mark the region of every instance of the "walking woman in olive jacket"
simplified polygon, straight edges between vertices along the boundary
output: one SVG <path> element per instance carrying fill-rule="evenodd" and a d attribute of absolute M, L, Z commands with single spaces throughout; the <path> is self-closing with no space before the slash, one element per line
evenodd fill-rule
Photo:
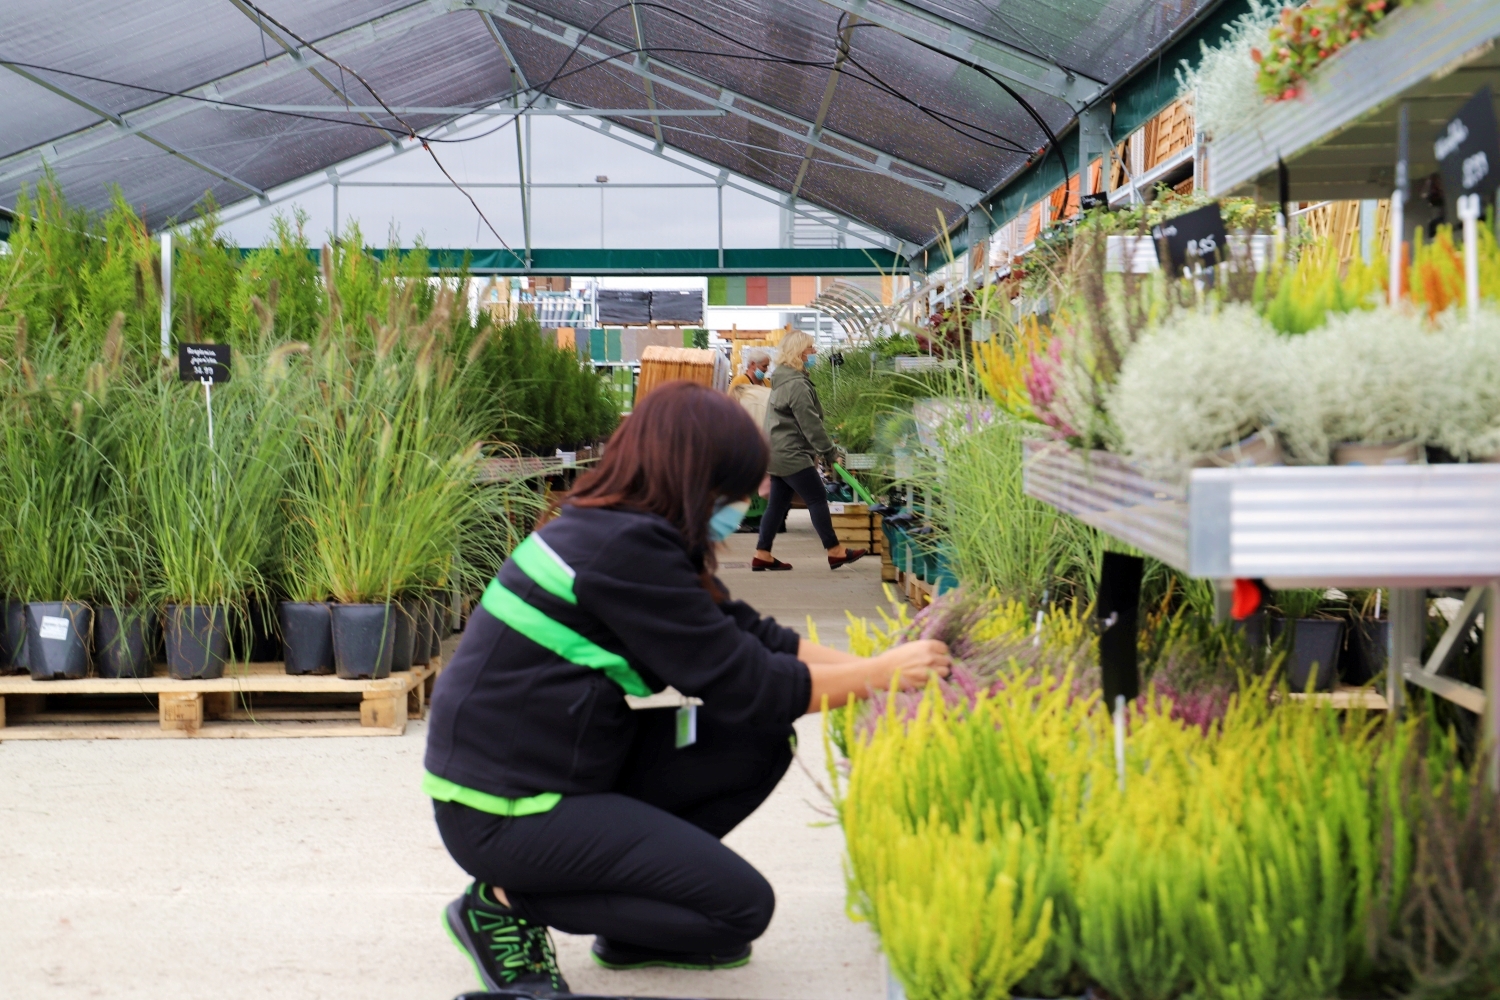
<path fill-rule="evenodd" d="M 752 570 L 792 570 L 792 565 L 774 558 L 771 549 L 776 535 L 786 515 L 794 492 L 804 501 L 827 555 L 830 568 L 834 570 L 867 554 L 865 549 L 847 549 L 838 539 L 833 528 L 823 483 L 814 462 L 821 457 L 830 468 L 835 460 L 835 449 L 824 426 L 822 410 L 815 388 L 805 370 L 806 361 L 817 352 L 812 336 L 797 330 L 784 336 L 778 348 L 765 424 L 771 445 L 769 503 L 760 523 L 758 546 L 752 561 Z"/>

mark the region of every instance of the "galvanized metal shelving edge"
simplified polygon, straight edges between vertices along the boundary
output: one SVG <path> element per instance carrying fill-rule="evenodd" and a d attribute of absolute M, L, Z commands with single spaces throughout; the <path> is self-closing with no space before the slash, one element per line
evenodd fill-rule
<path fill-rule="evenodd" d="M 1057 443 L 1033 441 L 1025 444 L 1023 472 L 1025 492 L 1192 576 L 1211 579 L 1262 578 L 1273 587 L 1391 587 L 1391 643 L 1386 699 L 1398 707 L 1405 679 L 1486 716 L 1486 730 L 1500 747 L 1500 627 L 1484 630 L 1485 691 L 1442 676 L 1441 671 L 1459 636 L 1471 627 L 1484 591 L 1493 617 L 1500 593 L 1500 464 L 1312 467 L 1195 468 L 1181 484 L 1154 478 L 1134 463 L 1108 452 L 1080 452 Z M 1420 662 L 1425 623 L 1425 588 L 1469 587 L 1471 598 L 1428 664 Z"/>

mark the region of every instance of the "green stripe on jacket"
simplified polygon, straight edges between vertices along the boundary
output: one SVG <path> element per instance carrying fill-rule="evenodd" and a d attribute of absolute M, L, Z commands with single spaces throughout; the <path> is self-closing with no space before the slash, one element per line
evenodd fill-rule
<path fill-rule="evenodd" d="M 600 670 L 628 694 L 643 697 L 651 695 L 652 691 L 624 658 L 605 649 L 526 602 L 495 579 L 491 581 L 481 599 L 481 604 L 487 612 L 533 642 L 571 663 Z"/>
<path fill-rule="evenodd" d="M 422 782 L 422 791 L 434 800 L 444 802 L 456 802 L 479 811 L 495 815 L 516 817 L 548 812 L 561 801 L 561 793 L 546 792 L 523 798 L 511 799 L 493 795 L 463 786 L 427 771 Z"/>

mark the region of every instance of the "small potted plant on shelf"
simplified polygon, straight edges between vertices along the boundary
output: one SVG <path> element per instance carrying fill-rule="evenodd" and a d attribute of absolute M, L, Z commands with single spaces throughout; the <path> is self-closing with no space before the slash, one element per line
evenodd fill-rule
<path fill-rule="evenodd" d="M 1275 592 L 1275 607 L 1283 617 L 1273 620 L 1273 638 L 1285 642 L 1288 648 L 1286 667 L 1288 684 L 1294 692 L 1332 690 L 1338 683 L 1339 655 L 1341 650 L 1344 626 L 1343 618 L 1318 614 L 1329 599 L 1342 599 L 1339 594 L 1313 589 L 1290 589 Z"/>

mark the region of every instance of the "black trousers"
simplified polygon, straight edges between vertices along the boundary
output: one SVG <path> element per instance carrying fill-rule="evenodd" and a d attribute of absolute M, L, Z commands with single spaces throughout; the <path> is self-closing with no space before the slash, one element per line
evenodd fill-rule
<path fill-rule="evenodd" d="M 663 950 L 717 954 L 731 954 L 764 932 L 774 911 L 773 888 L 755 868 L 719 841 L 763 802 L 791 765 L 793 729 L 756 730 L 718 725 L 699 715 L 697 744 L 675 750 L 674 709 L 639 711 L 638 732 L 614 792 L 565 797 L 548 813 L 513 818 L 492 815 L 454 803 L 436 803 L 437 826 L 450 855 L 475 879 L 502 888 L 519 916 L 570 933 L 600 935 L 614 941 Z"/>
<path fill-rule="evenodd" d="M 835 548 L 840 543 L 832 525 L 825 489 L 815 467 L 810 466 L 789 476 L 771 476 L 768 505 L 760 523 L 758 547 L 762 551 L 771 551 L 775 536 L 789 511 L 793 491 L 806 503 L 813 524 L 825 549 Z"/>

